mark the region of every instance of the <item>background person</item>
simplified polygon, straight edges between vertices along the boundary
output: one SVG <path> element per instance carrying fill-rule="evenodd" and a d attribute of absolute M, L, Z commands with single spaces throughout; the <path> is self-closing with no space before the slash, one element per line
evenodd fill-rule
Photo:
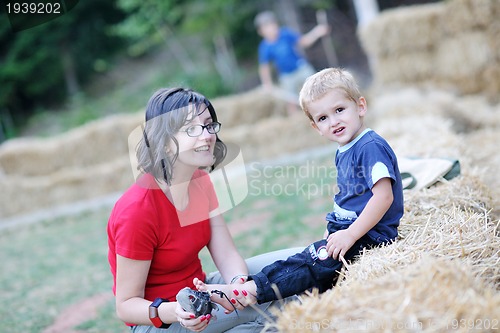
<path fill-rule="evenodd" d="M 278 98 L 286 100 L 288 113 L 290 114 L 298 110 L 298 93 L 306 78 L 313 74 L 315 71 L 302 54 L 302 49 L 308 48 L 320 38 L 329 33 L 329 26 L 322 24 L 316 26 L 306 34 L 302 35 L 286 27 L 280 27 L 274 13 L 270 11 L 265 11 L 260 13 L 255 17 L 254 22 L 256 28 L 259 35 L 263 38 L 258 47 L 259 71 L 259 75 L 261 82 L 264 87 L 273 91 Z M 272 70 L 273 65 L 278 75 L 280 89 L 276 89 L 273 83 Z"/>

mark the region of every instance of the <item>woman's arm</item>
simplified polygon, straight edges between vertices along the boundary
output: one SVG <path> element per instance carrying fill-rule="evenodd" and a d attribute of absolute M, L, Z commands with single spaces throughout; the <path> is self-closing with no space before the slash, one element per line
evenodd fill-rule
<path fill-rule="evenodd" d="M 215 214 L 210 218 L 211 232 L 211 240 L 207 246 L 214 261 L 214 262 L 225 282 L 230 283 L 232 278 L 238 275 L 248 275 L 248 270 L 245 262 L 237 250 L 231 235 L 221 214 Z"/>
<path fill-rule="evenodd" d="M 144 292 L 146 281 L 150 266 L 151 261 L 147 260 L 146 261 L 129 259 L 123 256 L 117 255 L 116 280 L 116 311 L 117 315 L 122 321 L 139 325 L 152 325 L 149 316 L 149 308 L 151 301 L 144 299 Z M 158 313 L 161 320 L 165 323 L 171 323 L 177 321 L 175 310 L 177 305 L 176 301 L 171 303 L 162 303 L 158 308 Z"/>

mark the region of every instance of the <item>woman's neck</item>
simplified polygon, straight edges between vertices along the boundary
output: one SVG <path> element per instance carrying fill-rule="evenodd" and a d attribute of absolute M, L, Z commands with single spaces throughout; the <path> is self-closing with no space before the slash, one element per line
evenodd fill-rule
<path fill-rule="evenodd" d="M 181 211 L 187 208 L 189 201 L 189 186 L 194 173 L 196 169 L 190 170 L 184 168 L 180 170 L 174 167 L 172 174 L 173 176 L 169 185 L 165 182 L 158 182 L 158 184 L 169 200 L 175 207 L 176 209 Z"/>

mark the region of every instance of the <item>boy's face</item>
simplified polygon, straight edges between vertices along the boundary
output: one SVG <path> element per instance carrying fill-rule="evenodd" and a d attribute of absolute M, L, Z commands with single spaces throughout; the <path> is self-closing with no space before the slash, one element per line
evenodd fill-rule
<path fill-rule="evenodd" d="M 308 108 L 313 120 L 311 124 L 320 134 L 329 140 L 337 143 L 341 146 L 348 144 L 360 134 L 365 129 L 363 118 L 366 113 L 367 108 L 365 99 L 362 97 L 356 102 L 347 97 L 346 93 L 340 89 L 334 89 L 326 94 L 321 98 L 313 102 L 309 103 Z"/>
<path fill-rule="evenodd" d="M 274 22 L 268 22 L 268 23 L 261 25 L 258 30 L 259 35 L 265 39 L 271 42 L 273 42 L 278 39 L 279 31 L 279 25 Z"/>

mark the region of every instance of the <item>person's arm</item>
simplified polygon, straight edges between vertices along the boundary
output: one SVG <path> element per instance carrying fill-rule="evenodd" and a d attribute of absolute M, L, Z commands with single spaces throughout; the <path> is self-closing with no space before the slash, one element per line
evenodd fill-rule
<path fill-rule="evenodd" d="M 211 232 L 211 240 L 207 246 L 214 261 L 214 262 L 225 282 L 229 284 L 235 276 L 244 275 L 248 275 L 248 269 L 246 263 L 237 250 L 231 235 L 221 214 L 217 214 L 210 218 Z"/>
<path fill-rule="evenodd" d="M 144 299 L 144 289 L 151 262 L 148 260 L 135 260 L 117 255 L 116 280 L 116 311 L 118 318 L 127 323 L 131 323 L 139 325 L 152 325 L 149 316 L 149 308 L 151 301 Z M 184 324 L 187 329 L 195 331 L 199 331 L 203 329 L 208 325 L 208 320 L 203 316 L 196 319 L 193 314 L 184 311 L 177 302 L 164 302 L 158 308 L 158 315 L 162 322 L 166 324 L 170 324 L 182 319 Z"/>
<path fill-rule="evenodd" d="M 353 244 L 364 235 L 378 223 L 390 207 L 393 201 L 391 178 L 382 178 L 376 182 L 372 188 L 373 195 L 368 202 L 360 215 L 352 225 L 350 225 L 348 229 L 337 231 L 329 236 L 327 246 L 328 253 L 335 259 L 339 258 L 339 254 L 343 257 Z"/>
<path fill-rule="evenodd" d="M 271 66 L 269 63 L 263 63 L 259 65 L 259 75 L 261 82 L 264 87 L 272 87 L 273 85 Z"/>
<path fill-rule="evenodd" d="M 122 321 L 140 325 L 152 325 L 149 316 L 149 306 L 152 302 L 144 299 L 144 293 L 145 285 L 151 262 L 148 260 L 135 260 L 117 255 L 116 280 L 116 309 L 117 315 Z M 175 310 L 177 304 L 174 302 L 172 303 L 162 303 L 158 308 L 160 319 L 165 323 L 171 323 L 176 321 Z"/>
<path fill-rule="evenodd" d="M 318 25 L 317 25 L 311 30 L 307 33 L 301 36 L 301 37 L 298 41 L 298 45 L 303 48 L 307 48 L 311 46 L 313 44 L 320 38 L 328 34 L 330 29 L 328 25 L 320 24 Z"/>

